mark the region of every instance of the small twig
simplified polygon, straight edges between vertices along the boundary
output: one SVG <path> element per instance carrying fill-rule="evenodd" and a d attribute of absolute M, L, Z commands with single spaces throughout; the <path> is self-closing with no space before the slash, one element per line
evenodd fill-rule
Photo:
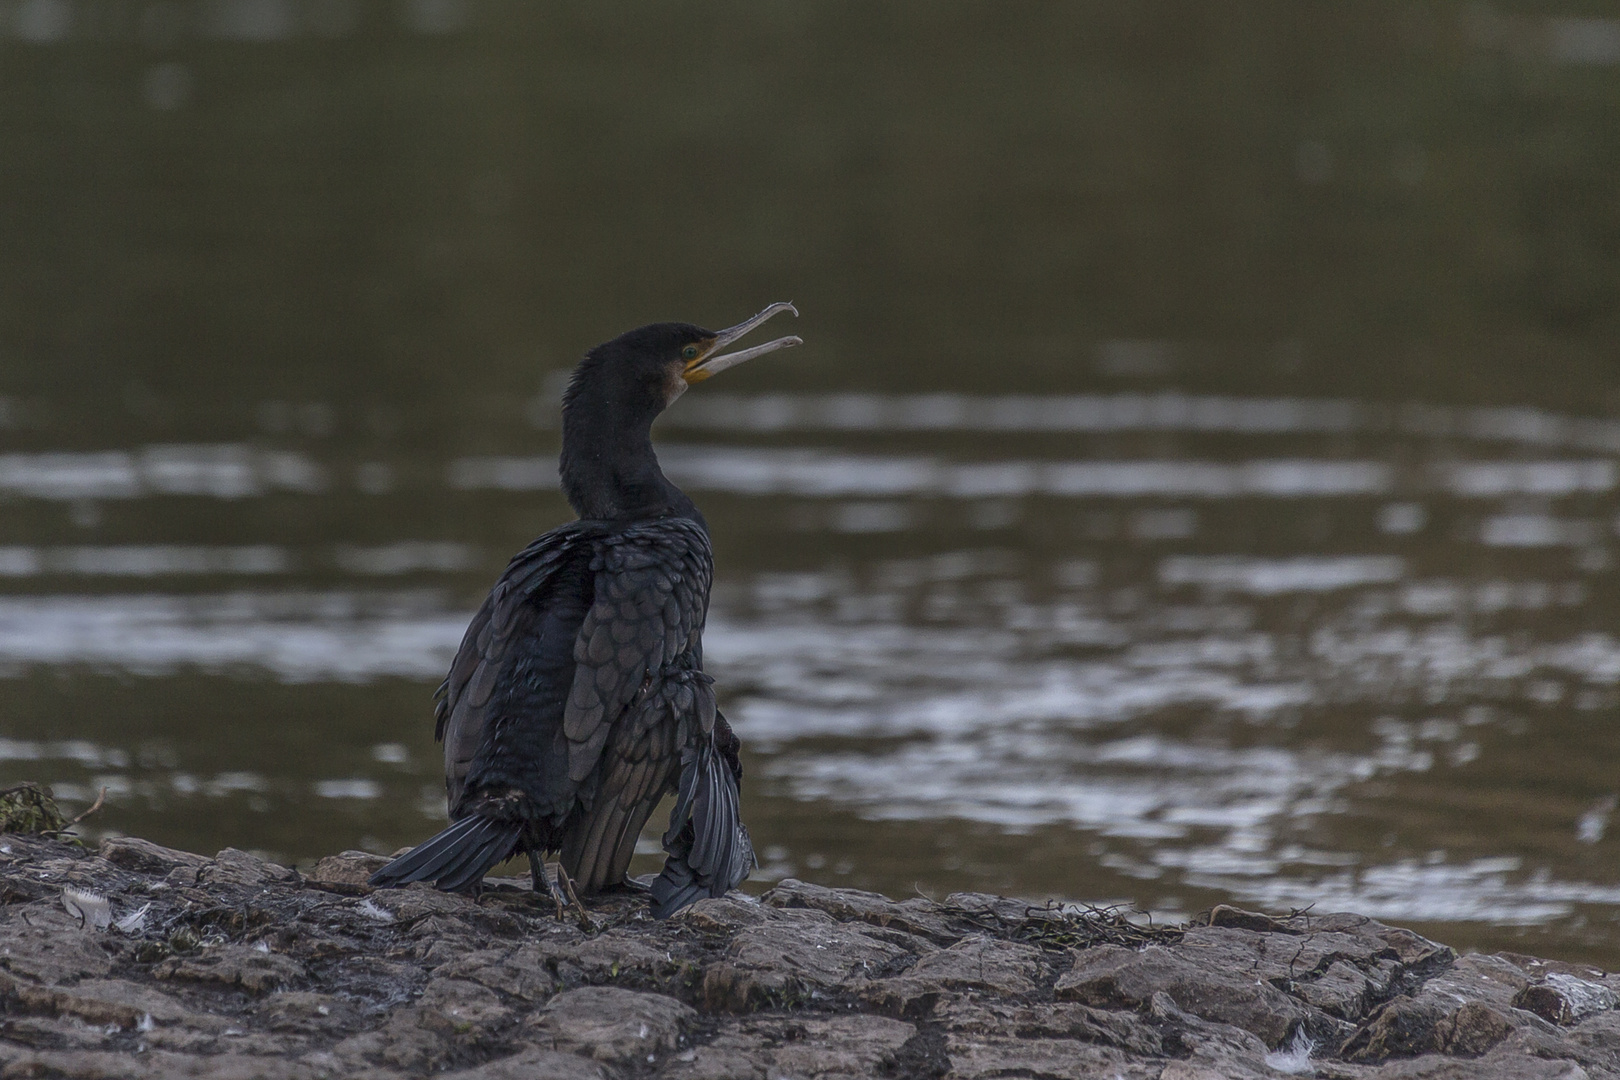
<path fill-rule="evenodd" d="M 568 876 L 559 861 L 557 875 L 570 902 L 577 912 L 576 923 L 581 931 L 594 936 L 600 929 L 586 911 L 576 892 L 572 879 Z"/>
<path fill-rule="evenodd" d="M 69 830 L 102 808 L 108 791 L 107 786 L 102 786 L 96 799 L 91 806 L 67 823 L 60 832 Z"/>

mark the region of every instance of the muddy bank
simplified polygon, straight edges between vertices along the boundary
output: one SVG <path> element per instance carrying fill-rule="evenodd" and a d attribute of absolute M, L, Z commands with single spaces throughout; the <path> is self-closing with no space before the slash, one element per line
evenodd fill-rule
<path fill-rule="evenodd" d="M 1146 931 L 1105 915 L 1054 912 L 979 893 L 903 901 L 785 881 L 758 900 L 706 901 L 667 923 L 652 922 L 637 898 L 601 899 L 583 917 L 561 921 L 518 880 L 504 880 L 476 900 L 419 887 L 372 891 L 362 883 L 379 858 L 348 852 L 299 873 L 233 850 L 208 859 L 128 837 L 106 841 L 97 852 L 36 836 L 0 836 L 0 1077 L 409 1077 L 507 1078 L 1112 1077 L 1175 1080 L 1288 1076 L 1514 1078 L 1620 1077 L 1620 975 L 1517 955 L 1470 956 L 1352 913 L 1275 918 L 1218 907 L 1203 925 Z"/>

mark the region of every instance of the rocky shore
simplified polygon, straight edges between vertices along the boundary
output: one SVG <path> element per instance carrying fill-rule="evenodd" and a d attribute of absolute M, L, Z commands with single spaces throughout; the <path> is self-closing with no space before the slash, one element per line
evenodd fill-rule
<path fill-rule="evenodd" d="M 463 1080 L 562 1078 L 1012 1077 L 1225 1080 L 1292 1075 L 1343 1078 L 1620 1078 L 1620 978 L 1587 967 L 1512 955 L 1468 955 L 1359 915 L 1307 912 L 1279 918 L 1222 907 L 1185 928 L 1140 928 L 1108 912 L 1042 908 L 980 893 L 901 901 L 785 880 L 762 896 L 705 901 L 666 923 L 650 920 L 639 898 L 607 898 L 562 921 L 518 879 L 498 881 L 477 900 L 427 889 L 372 890 L 363 883 L 380 858 L 344 852 L 300 873 L 230 849 L 210 859 L 132 838 L 109 839 L 96 851 L 40 836 L 0 835 L 0 1077 L 386 1078 L 443 1075 Z"/>

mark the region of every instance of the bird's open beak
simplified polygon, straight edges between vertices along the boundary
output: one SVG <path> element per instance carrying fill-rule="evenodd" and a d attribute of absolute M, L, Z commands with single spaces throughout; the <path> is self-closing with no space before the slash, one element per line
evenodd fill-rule
<path fill-rule="evenodd" d="M 693 384 L 704 380 L 719 372 L 770 352 L 802 344 L 802 339 L 796 336 L 787 336 L 732 353 L 723 354 L 719 351 L 744 336 L 780 312 L 790 310 L 797 318 L 798 312 L 792 303 L 777 302 L 750 318 L 730 328 L 718 332 L 700 355 L 685 366 L 682 374 L 686 383 Z"/>

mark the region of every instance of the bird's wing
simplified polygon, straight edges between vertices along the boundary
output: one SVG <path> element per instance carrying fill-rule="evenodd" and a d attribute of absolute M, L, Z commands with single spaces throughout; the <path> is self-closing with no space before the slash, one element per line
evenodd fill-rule
<path fill-rule="evenodd" d="M 750 836 L 740 817 L 740 744 L 723 715 L 716 713 L 712 734 L 683 753 L 677 800 L 662 844 L 668 856 L 662 871 L 651 885 L 651 910 L 656 918 L 666 918 L 704 896 L 720 897 L 747 877 L 756 864 Z"/>
<path fill-rule="evenodd" d="M 684 751 L 694 741 L 694 732 L 713 727 L 715 710 L 712 680 L 702 672 L 687 668 L 664 674 L 646 694 L 639 694 L 617 723 L 601 752 L 597 784 L 588 811 L 577 817 L 562 847 L 562 863 L 584 889 L 592 892 L 624 880 L 641 830 L 663 795 L 674 790 Z"/>
<path fill-rule="evenodd" d="M 447 676 L 437 692 L 435 737 L 444 743 L 446 785 L 450 810 L 455 814 L 463 794 L 468 771 L 483 742 L 491 720 L 491 701 L 503 672 L 509 665 L 509 647 L 514 640 L 524 637 L 535 614 L 530 605 L 537 594 L 543 594 L 565 568 L 589 551 L 587 532 L 571 525 L 547 533 L 514 557 L 470 623 Z"/>
<path fill-rule="evenodd" d="M 568 744 L 568 777 L 582 785 L 595 769 L 613 727 L 637 695 L 653 690 L 662 674 L 683 654 L 696 653 L 706 612 L 712 573 L 712 557 L 706 533 L 694 521 L 668 518 L 633 527 L 599 542 L 591 566 L 594 576 L 594 600 L 583 621 L 574 649 L 575 672 L 564 714 L 564 729 Z"/>

